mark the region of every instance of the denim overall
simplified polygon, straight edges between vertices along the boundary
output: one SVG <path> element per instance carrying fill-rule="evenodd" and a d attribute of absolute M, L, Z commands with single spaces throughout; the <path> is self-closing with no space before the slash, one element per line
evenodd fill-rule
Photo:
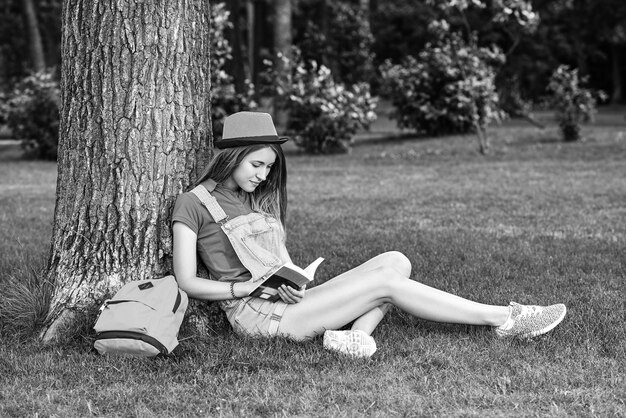
<path fill-rule="evenodd" d="M 215 222 L 219 224 L 229 240 L 240 261 L 251 274 L 251 281 L 256 282 L 272 275 L 286 262 L 291 261 L 285 246 L 285 238 L 282 226 L 279 221 L 268 215 L 256 212 L 229 219 L 217 201 L 204 186 L 200 185 L 191 190 L 200 200 L 207 209 Z M 270 302 L 259 298 L 243 297 L 245 298 L 220 301 L 220 306 L 225 312 L 235 331 L 246 334 L 271 336 L 277 334 L 279 323 L 287 304 L 283 302 Z"/>

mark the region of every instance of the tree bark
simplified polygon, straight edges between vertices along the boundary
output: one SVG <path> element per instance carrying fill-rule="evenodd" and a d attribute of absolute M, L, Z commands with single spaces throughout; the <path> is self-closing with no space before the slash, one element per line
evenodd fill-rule
<path fill-rule="evenodd" d="M 45 69 L 45 59 L 42 41 L 39 28 L 37 16 L 33 0 L 21 0 L 20 2 L 26 25 L 28 36 L 29 51 L 31 58 L 32 69 L 37 72 L 41 71 Z"/>
<path fill-rule="evenodd" d="M 128 0 L 65 0 L 63 10 L 60 134 L 56 207 L 47 275 L 56 285 L 42 338 L 50 342 L 61 336 L 73 314 L 93 304 L 128 281 L 159 277 L 171 271 L 172 244 L 169 217 L 175 198 L 195 177 L 210 157 L 212 144 L 210 126 L 209 1 L 193 0 L 135 2 Z"/>

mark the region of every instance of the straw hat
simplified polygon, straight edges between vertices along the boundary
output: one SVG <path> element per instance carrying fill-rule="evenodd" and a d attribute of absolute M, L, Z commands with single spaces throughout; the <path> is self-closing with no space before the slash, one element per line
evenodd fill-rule
<path fill-rule="evenodd" d="M 228 116 L 224 121 L 222 139 L 215 141 L 215 146 L 219 149 L 260 144 L 280 144 L 286 142 L 289 138 L 278 136 L 270 114 L 259 112 L 253 112 L 243 111 Z"/>

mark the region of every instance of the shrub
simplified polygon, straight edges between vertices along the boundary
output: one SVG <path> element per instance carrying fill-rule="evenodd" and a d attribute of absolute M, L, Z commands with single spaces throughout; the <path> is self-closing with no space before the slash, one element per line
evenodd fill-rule
<path fill-rule="evenodd" d="M 309 153 L 344 153 L 349 151 L 354 135 L 357 131 L 369 128 L 370 123 L 376 119 L 375 111 L 377 100 L 372 97 L 367 83 L 357 83 L 349 87 L 334 81 L 329 68 L 314 61 L 305 62 L 296 48 L 293 53 L 293 62 L 287 67 L 292 69 L 291 80 L 278 80 L 276 93 L 280 96 L 285 110 L 289 111 L 289 119 L 287 125 L 287 134 L 291 136 L 296 144 Z M 277 75 L 273 72 L 270 61 L 265 63 L 270 67 L 263 78 L 276 80 Z"/>
<path fill-rule="evenodd" d="M 582 87 L 587 81 L 587 77 L 579 77 L 577 69 L 571 69 L 565 65 L 560 65 L 552 75 L 547 89 L 551 95 L 550 100 L 550 104 L 556 111 L 556 116 L 564 141 L 575 141 L 580 139 L 581 135 L 581 124 L 592 121 L 596 112 L 597 99 L 603 99 L 605 96 L 603 92 L 599 92 L 595 93 L 589 89 Z"/>
<path fill-rule="evenodd" d="M 4 105 L 7 121 L 7 125 L 15 137 L 22 140 L 22 146 L 26 151 L 27 155 L 36 158 L 52 160 L 56 161 L 59 135 L 59 116 L 60 92 L 58 83 L 53 77 L 51 72 L 43 71 L 28 76 L 18 83 L 14 89 L 8 96 Z"/>
<path fill-rule="evenodd" d="M 479 129 L 483 129 L 492 121 L 500 121 L 504 115 L 500 108 L 495 83 L 496 74 L 493 64 L 501 63 L 503 59 L 502 53 L 497 49 L 480 48 L 464 41 L 456 33 L 450 33 L 429 44 L 419 54 L 417 58 L 408 55 L 400 65 L 392 65 L 388 60 L 380 68 L 383 81 L 383 94 L 389 97 L 394 107 L 391 117 L 396 120 L 399 127 L 411 129 L 427 135 L 440 135 L 456 133 L 466 133 Z"/>
<path fill-rule="evenodd" d="M 232 49 L 224 33 L 227 28 L 231 28 L 232 24 L 229 20 L 229 13 L 225 3 L 216 3 L 211 5 L 210 35 L 211 43 L 211 54 L 210 58 L 211 72 L 211 116 L 213 127 L 214 139 L 221 138 L 223 123 L 226 116 L 239 111 L 256 109 L 257 105 L 253 99 L 254 90 L 252 84 L 246 81 L 247 90 L 242 93 L 236 92 L 234 78 L 225 71 L 226 63 L 232 59 Z"/>
<path fill-rule="evenodd" d="M 212 128 L 214 139 L 221 138 L 223 127 L 223 121 L 229 115 L 240 111 L 257 109 L 257 105 L 253 98 L 254 89 L 252 85 L 248 83 L 248 90 L 244 93 L 237 93 L 233 84 L 232 77 L 223 71 L 217 76 L 221 80 L 218 82 L 213 82 L 211 88 L 211 110 Z"/>

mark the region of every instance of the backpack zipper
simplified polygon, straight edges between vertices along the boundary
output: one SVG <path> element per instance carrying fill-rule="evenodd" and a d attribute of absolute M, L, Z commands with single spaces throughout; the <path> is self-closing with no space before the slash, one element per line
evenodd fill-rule
<path fill-rule="evenodd" d="M 131 339 L 140 340 L 145 342 L 151 345 L 157 349 L 162 355 L 168 355 L 169 353 L 166 347 L 159 341 L 155 338 L 148 335 L 135 332 L 127 331 L 105 331 L 96 335 L 96 340 L 117 339 Z"/>

